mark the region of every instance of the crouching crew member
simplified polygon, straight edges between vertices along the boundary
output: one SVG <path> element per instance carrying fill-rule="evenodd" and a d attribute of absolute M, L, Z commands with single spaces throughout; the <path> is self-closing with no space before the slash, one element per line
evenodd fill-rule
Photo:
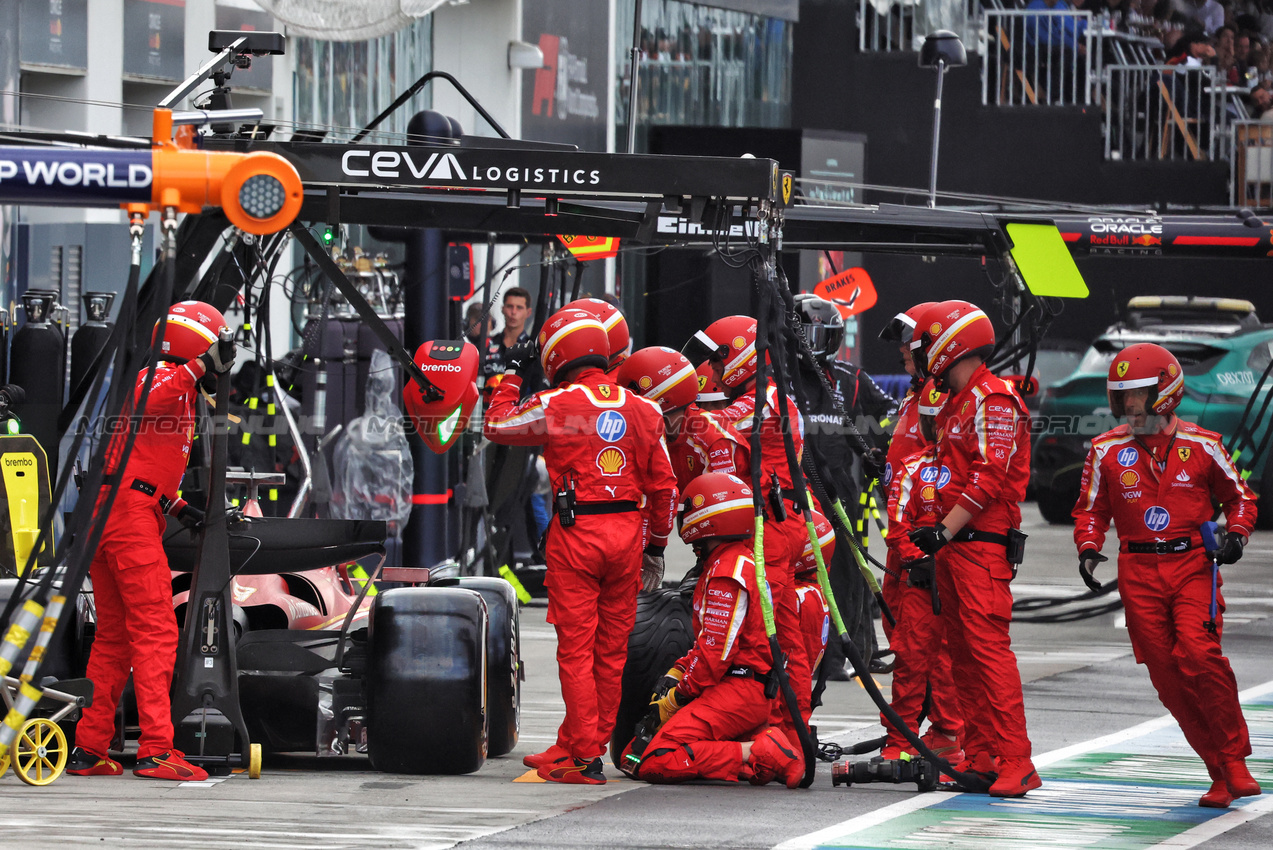
<path fill-rule="evenodd" d="M 1167 349 L 1153 344 L 1135 344 L 1121 351 L 1110 364 L 1107 386 L 1112 413 L 1128 421 L 1093 440 L 1083 472 L 1080 498 L 1073 512 L 1081 576 L 1093 590 L 1101 586 L 1093 576 L 1111 519 L 1119 536 L 1118 587 L 1126 612 L 1127 629 L 1137 661 L 1145 665 L 1162 703 L 1176 719 L 1188 743 L 1204 761 L 1214 784 L 1200 799 L 1200 806 L 1225 808 L 1234 798 L 1262 793 L 1244 763 L 1252 751 L 1232 669 L 1221 648 L 1223 601 L 1208 553 L 1203 552 L 1199 526 L 1213 517 L 1213 499 L 1220 503 L 1228 526 L 1216 562 L 1236 563 L 1256 521 L 1255 497 L 1237 472 L 1218 435 L 1173 415 L 1184 393 L 1183 369 Z"/>
<path fill-rule="evenodd" d="M 610 357 L 606 329 L 589 312 L 571 309 L 559 311 L 546 322 L 538 337 L 539 360 L 552 389 L 538 392 L 519 405 L 520 371 L 534 363 L 534 346 L 529 343 L 508 352 L 509 373 L 491 399 L 483 433 L 494 443 L 543 446 L 556 511 L 546 534 L 548 618 L 557 632 L 557 656 L 566 714 L 553 747 L 522 760 L 546 780 L 580 784 L 604 784 L 601 760 L 617 717 L 628 636 L 633 623 L 639 586 L 657 587 L 662 578 L 662 552 L 672 528 L 676 492 L 659 406 L 616 385 L 603 373 Z M 643 527 L 647 522 L 650 544 L 642 551 Z"/>
<path fill-rule="evenodd" d="M 760 784 L 779 777 L 790 789 L 798 786 L 805 771 L 800 751 L 779 729 L 767 727 L 770 701 L 765 690 L 771 675 L 772 658 L 763 620 L 760 592 L 750 549 L 754 526 L 751 488 L 742 479 L 723 473 L 710 473 L 696 478 L 685 490 L 679 522 L 680 537 L 692 546 L 704 565 L 693 597 L 693 622 L 696 638 L 691 650 L 669 671 L 651 705 L 659 714 L 659 729 L 636 760 L 627 755 L 623 762 L 638 778 L 655 783 L 679 782 L 692 779 L 747 780 Z"/>
<path fill-rule="evenodd" d="M 116 708 L 131 670 L 141 728 L 134 774 L 141 777 L 198 782 L 208 778 L 204 769 L 188 763 L 174 747 L 170 695 L 179 632 L 172 602 L 171 576 L 162 544 L 166 512 L 194 528 L 204 515 L 178 497 L 193 438 L 198 383 L 209 373 L 226 376 L 233 364 L 233 350 L 223 359 L 217 334 L 227 325 L 221 313 L 204 302 L 188 301 L 175 304 L 167 315 L 162 348 L 132 450 L 123 468 L 119 466 L 126 435 L 122 428 L 113 434 L 104 469 L 108 480 L 119 487 L 90 569 L 97 615 L 97 631 L 87 667 L 87 676 L 94 684 L 94 698 L 76 727 L 76 744 L 65 770 L 76 775 L 121 775 L 123 767 L 109 757 L 109 746 L 115 732 Z M 144 369 L 137 378 L 133 405 L 140 397 L 147 377 Z"/>
<path fill-rule="evenodd" d="M 913 348 L 917 369 L 950 393 L 937 434 L 936 452 L 940 476 L 950 478 L 937 494 L 939 523 L 910 532 L 918 550 L 933 556 L 955 680 L 960 683 L 960 712 L 965 725 L 963 745 L 966 757 L 957 769 L 976 771 L 991 782 L 990 795 L 1016 798 L 1042 785 L 1030 757 L 1020 676 L 1009 635 L 1013 600 L 1010 585 L 1023 550 L 1018 503 L 1024 499 L 1030 466 L 1029 420 L 1025 405 L 1010 383 L 993 375 L 984 364 L 995 344 L 994 326 L 984 312 L 965 301 L 945 301 L 927 309 L 918 320 Z"/>
<path fill-rule="evenodd" d="M 786 671 L 804 722 L 810 718 L 812 681 L 801 635 L 794 580 L 794 568 L 807 540 L 806 526 L 796 506 L 802 495 L 796 492 L 790 472 L 780 420 L 779 391 L 770 381 L 761 411 L 756 410 L 755 398 L 757 321 L 742 315 L 721 318 L 696 334 L 686 346 L 692 361 L 702 357 L 712 364 L 714 375 L 730 396 L 731 404 L 718 413 L 750 444 L 751 428 L 760 428 L 761 469 L 768 509 L 764 525 L 763 552 L 768 578 L 773 593 L 778 642 L 787 658 Z M 770 720 L 794 740 L 797 736 L 797 721 L 789 716 L 785 699 L 776 699 Z M 788 397 L 791 434 L 798 462 L 803 448 L 803 428 L 796 402 Z"/>
<path fill-rule="evenodd" d="M 929 719 L 932 725 L 922 738 L 931 751 L 957 765 L 965 757 L 959 742 L 964 726 L 958 707 L 959 697 L 952 678 L 950 656 L 945 637 L 945 624 L 934 601 L 934 559 L 918 550 L 907 535 L 916 528 L 935 525 L 938 517 L 938 491 L 948 483 L 936 458 L 935 423 L 948 398 L 930 379 L 914 397 L 920 439 L 929 441 L 925 447 L 897 463 L 888 492 L 888 571 L 882 589 L 898 623 L 888 631 L 894 658 L 891 706 L 917 736 L 919 717 L 929 685 L 931 689 Z M 904 736 L 882 717 L 888 736 L 881 757 L 892 760 L 916 753 Z"/>

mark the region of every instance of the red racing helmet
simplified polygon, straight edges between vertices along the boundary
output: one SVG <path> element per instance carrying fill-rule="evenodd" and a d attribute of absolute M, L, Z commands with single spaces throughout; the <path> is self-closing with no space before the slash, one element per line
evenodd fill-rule
<path fill-rule="evenodd" d="M 938 302 L 923 302 L 897 314 L 884 326 L 879 335 L 879 339 L 900 345 L 908 344 L 912 341 L 919 316 L 928 308 L 934 305 Z"/>
<path fill-rule="evenodd" d="M 721 382 L 727 391 L 742 387 L 755 375 L 757 363 L 756 352 L 757 323 L 755 318 L 741 315 L 735 315 L 718 319 L 703 330 L 696 333 L 681 351 L 696 365 L 706 360 L 714 360 L 722 363 L 723 371 Z"/>
<path fill-rule="evenodd" d="M 823 514 L 816 510 L 811 510 L 814 527 L 824 564 L 829 564 L 835 551 L 836 537 L 833 525 Z M 817 565 L 811 541 L 806 540 L 802 553 L 795 565 L 794 572 L 795 576 L 803 576 L 816 572 Z"/>
<path fill-rule="evenodd" d="M 603 369 L 607 368 L 609 357 L 609 340 L 605 329 L 590 311 L 563 308 L 552 315 L 545 323 L 538 336 L 540 360 L 546 378 L 550 385 L 556 385 L 558 375 L 579 366 L 593 366 Z"/>
<path fill-rule="evenodd" d="M 932 305 L 920 314 L 911 344 L 912 353 L 918 370 L 925 377 L 932 376 L 940 379 L 954 363 L 979 351 L 988 354 L 995 344 L 995 332 L 989 317 L 979 308 L 968 302 L 960 300 L 949 300 Z"/>
<path fill-rule="evenodd" d="M 229 327 L 221 311 L 204 302 L 191 300 L 176 303 L 169 309 L 162 344 L 161 360 L 183 363 L 204 354 L 218 337 L 220 331 Z M 158 321 L 152 334 L 152 347 L 158 335 Z"/>
<path fill-rule="evenodd" d="M 631 341 L 627 322 L 620 310 L 612 304 L 604 300 L 596 298 L 581 298 L 568 303 L 561 309 L 576 309 L 588 311 L 600 322 L 607 332 L 610 353 L 607 370 L 613 369 L 621 363 L 629 356 Z"/>
<path fill-rule="evenodd" d="M 1121 419 L 1125 414 L 1124 391 L 1141 387 L 1149 389 L 1148 408 L 1152 413 L 1163 416 L 1171 413 L 1180 403 L 1184 392 L 1183 371 L 1176 357 L 1164 347 L 1150 343 L 1141 343 L 1126 347 L 1116 355 L 1110 365 L 1107 382 L 1107 390 L 1112 414 Z"/>
<path fill-rule="evenodd" d="M 689 544 L 715 539 L 745 539 L 754 533 L 754 511 L 751 487 L 740 478 L 726 473 L 707 473 L 696 478 L 687 485 L 682 495 L 681 507 L 678 513 L 678 531 L 683 541 Z"/>
<path fill-rule="evenodd" d="M 711 403 L 722 403 L 728 401 L 728 397 L 723 387 L 718 383 L 712 370 L 710 362 L 704 361 L 696 370 L 698 390 L 696 400 L 698 404 Z"/>
<path fill-rule="evenodd" d="M 658 403 L 665 413 L 687 406 L 695 401 L 698 391 L 697 375 L 686 357 L 673 349 L 654 345 L 635 352 L 620 365 L 616 377 L 616 383 Z"/>

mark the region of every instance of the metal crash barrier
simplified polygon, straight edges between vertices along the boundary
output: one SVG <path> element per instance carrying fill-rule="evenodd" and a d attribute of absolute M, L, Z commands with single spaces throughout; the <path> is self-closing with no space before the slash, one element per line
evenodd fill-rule
<path fill-rule="evenodd" d="M 1225 90 L 1214 67 L 1111 65 L 1104 70 L 1106 160 L 1213 160 L 1227 156 L 1229 137 Z"/>

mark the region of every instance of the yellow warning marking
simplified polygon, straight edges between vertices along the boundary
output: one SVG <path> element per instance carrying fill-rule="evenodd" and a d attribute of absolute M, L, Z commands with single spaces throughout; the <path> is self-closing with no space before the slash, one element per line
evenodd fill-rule
<path fill-rule="evenodd" d="M 547 781 L 539 776 L 535 769 L 531 769 L 524 774 L 512 780 L 515 783 L 546 783 Z"/>

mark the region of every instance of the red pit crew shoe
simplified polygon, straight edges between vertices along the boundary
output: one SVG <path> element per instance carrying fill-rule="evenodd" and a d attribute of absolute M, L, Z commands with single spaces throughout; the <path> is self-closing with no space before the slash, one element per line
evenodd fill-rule
<path fill-rule="evenodd" d="M 186 761 L 183 753 L 174 749 L 167 752 L 139 759 L 133 771 L 134 775 L 141 777 L 177 781 L 205 781 L 208 777 L 207 771 Z"/>
<path fill-rule="evenodd" d="M 544 765 L 537 769 L 537 774 L 540 778 L 553 782 L 572 784 L 605 785 L 606 781 L 600 758 L 589 761 L 584 761 L 574 758 L 568 758 L 560 761 Z"/>
<path fill-rule="evenodd" d="M 1030 758 L 1008 757 L 998 759 L 998 777 L 989 790 L 990 795 L 1000 797 L 1022 797 L 1029 791 L 1041 787 L 1042 783 Z"/>
<path fill-rule="evenodd" d="M 751 749 L 750 760 L 754 772 L 758 775 L 767 774 L 781 779 L 789 789 L 798 788 L 806 769 L 798 751 L 781 731 L 771 727 L 763 732 L 755 739 Z"/>
<path fill-rule="evenodd" d="M 1256 796 L 1263 794 L 1260 786 L 1250 773 L 1243 759 L 1237 759 L 1223 764 L 1221 770 L 1229 792 L 1234 797 Z"/>
<path fill-rule="evenodd" d="M 523 757 L 522 761 L 525 766 L 532 769 L 537 769 L 545 765 L 552 764 L 570 757 L 570 754 L 564 749 L 555 743 L 546 750 L 540 753 L 530 754 Z"/>
<path fill-rule="evenodd" d="M 97 755 L 79 747 L 75 747 L 70 754 L 65 768 L 65 772 L 76 775 L 87 776 L 108 775 L 113 776 L 122 774 L 123 768 L 119 763 L 107 757 Z"/>

